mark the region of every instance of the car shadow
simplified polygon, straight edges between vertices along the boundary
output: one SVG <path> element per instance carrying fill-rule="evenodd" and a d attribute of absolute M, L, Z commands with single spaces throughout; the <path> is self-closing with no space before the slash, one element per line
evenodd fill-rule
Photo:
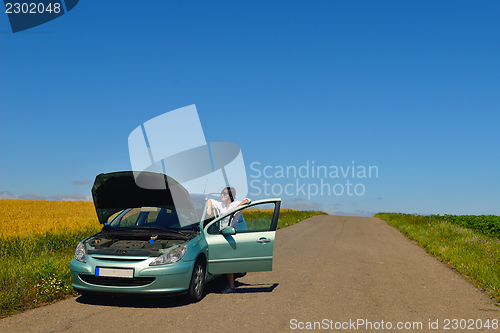
<path fill-rule="evenodd" d="M 235 281 L 236 293 L 263 293 L 272 292 L 278 285 L 277 283 L 271 284 L 251 284 Z"/>
<path fill-rule="evenodd" d="M 168 308 L 185 306 L 192 303 L 186 300 L 185 295 L 169 296 L 143 296 L 101 295 L 82 295 L 76 298 L 76 302 L 83 304 L 94 305 L 120 307 L 147 308 Z M 277 283 L 271 284 L 251 284 L 235 280 L 236 294 L 257 293 L 263 293 L 272 292 L 278 285 Z M 225 276 L 221 276 L 211 281 L 205 285 L 205 297 L 210 294 L 218 294 L 227 287 L 227 280 Z"/>
<path fill-rule="evenodd" d="M 246 283 L 237 279 L 235 281 L 235 286 L 236 288 L 235 293 L 259 293 L 272 292 L 278 285 L 277 283 L 271 284 L 254 284 Z M 219 293 L 228 286 L 227 278 L 225 276 L 221 276 L 207 284 L 205 287 L 205 293 L 208 294 L 214 293 L 218 294 Z"/>

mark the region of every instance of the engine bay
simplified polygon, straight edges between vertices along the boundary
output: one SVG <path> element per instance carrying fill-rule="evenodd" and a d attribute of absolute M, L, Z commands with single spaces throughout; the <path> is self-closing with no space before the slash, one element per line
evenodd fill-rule
<path fill-rule="evenodd" d="M 88 254 L 118 255 L 127 256 L 158 256 L 163 253 L 167 252 L 169 248 L 187 242 L 186 236 L 179 236 L 168 234 L 134 233 L 117 233 L 101 232 L 89 238 L 85 243 Z"/>

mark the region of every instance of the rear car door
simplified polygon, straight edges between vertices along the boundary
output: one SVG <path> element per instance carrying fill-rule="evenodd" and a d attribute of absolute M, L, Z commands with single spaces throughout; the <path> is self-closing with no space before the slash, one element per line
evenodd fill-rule
<path fill-rule="evenodd" d="M 249 272 L 268 271 L 272 270 L 273 250 L 276 230 L 278 221 L 281 199 L 267 199 L 253 202 L 249 205 L 243 206 L 222 215 L 213 221 L 206 225 L 203 231 L 208 245 L 208 271 L 212 274 L 219 274 L 245 272 Z M 236 232 L 231 235 L 223 234 L 220 225 L 222 221 L 225 221 L 224 225 L 228 223 L 228 218 L 230 226 L 232 218 L 246 221 L 246 230 L 239 230 L 235 226 Z"/>

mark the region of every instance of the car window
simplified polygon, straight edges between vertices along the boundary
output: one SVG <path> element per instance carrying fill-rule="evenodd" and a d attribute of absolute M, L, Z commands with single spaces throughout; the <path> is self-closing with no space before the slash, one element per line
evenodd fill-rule
<path fill-rule="evenodd" d="M 135 208 L 127 209 L 118 214 L 118 216 L 108 223 L 108 226 L 112 228 L 121 228 L 146 226 L 171 229 L 191 229 L 194 223 L 199 222 L 195 211 L 184 209 L 186 210 L 180 209 L 176 210 L 172 207 L 141 207 L 139 208 Z"/>
<path fill-rule="evenodd" d="M 275 207 L 275 203 L 265 204 L 254 206 L 244 209 L 241 215 L 244 219 L 246 226 L 246 230 L 241 230 L 237 229 L 238 232 L 249 232 L 266 231 L 270 230 L 273 218 Z M 242 223 L 240 222 L 238 226 Z"/>
<path fill-rule="evenodd" d="M 202 216 L 205 204 L 205 201 L 193 201 L 193 204 L 197 215 L 198 221 L 200 221 Z"/>
<path fill-rule="evenodd" d="M 198 196 L 194 198 L 192 197 L 194 207 L 196 212 L 197 218 L 197 222 L 201 221 L 206 210 L 208 197 L 212 196 L 211 195 L 207 195 L 202 197 Z M 214 215 L 212 213 L 212 216 L 207 216 L 205 213 L 205 219 L 203 222 L 203 226 L 206 226 L 207 224 L 208 223 L 214 219 Z"/>
<path fill-rule="evenodd" d="M 156 211 L 149 212 L 149 214 L 147 216 L 146 224 L 152 223 L 156 222 L 159 214 L 160 210 Z"/>
<path fill-rule="evenodd" d="M 135 225 L 140 213 L 140 209 L 139 208 L 135 208 L 130 210 L 124 214 L 120 219 L 120 217 L 116 220 L 115 220 L 120 227 L 126 227 L 133 226 Z M 112 225 L 114 224 L 113 222 Z"/>
<path fill-rule="evenodd" d="M 246 233 L 253 232 L 268 231 L 271 229 L 275 207 L 275 203 L 265 203 L 248 207 L 241 210 L 237 211 L 230 215 L 211 225 L 207 230 L 209 234 L 218 234 L 226 225 L 233 225 L 238 233 Z"/>

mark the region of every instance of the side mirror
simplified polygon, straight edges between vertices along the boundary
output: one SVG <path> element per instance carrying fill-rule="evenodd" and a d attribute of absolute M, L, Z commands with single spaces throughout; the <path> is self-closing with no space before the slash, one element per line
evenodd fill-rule
<path fill-rule="evenodd" d="M 225 227 L 222 231 L 222 234 L 225 235 L 234 235 L 236 234 L 236 230 L 235 228 L 231 226 L 229 226 Z"/>

